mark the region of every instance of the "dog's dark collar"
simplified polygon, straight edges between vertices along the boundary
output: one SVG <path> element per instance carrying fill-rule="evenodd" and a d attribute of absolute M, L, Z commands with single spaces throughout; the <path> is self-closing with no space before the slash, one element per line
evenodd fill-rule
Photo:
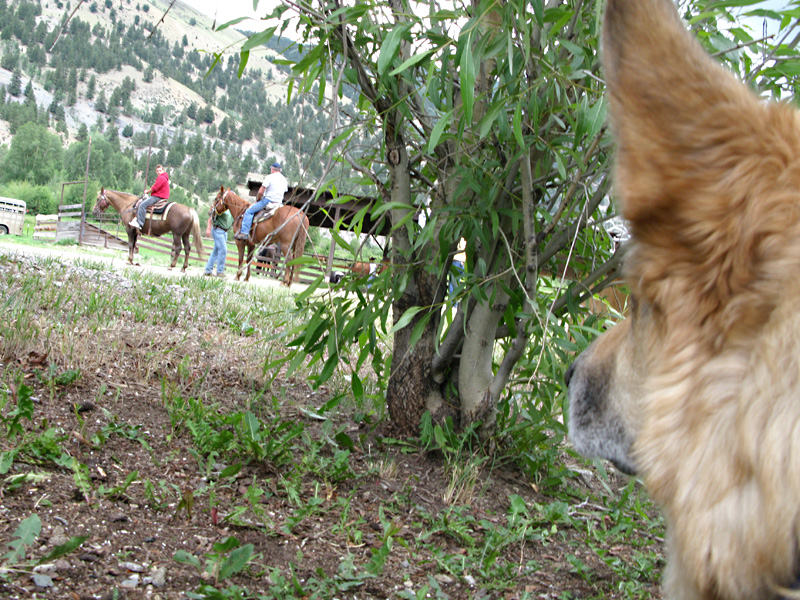
<path fill-rule="evenodd" d="M 789 586 L 788 590 L 795 591 L 800 591 L 800 575 L 799 573 L 794 582 Z M 797 597 L 794 596 L 790 597 L 782 596 L 778 600 L 793 600 Z"/>

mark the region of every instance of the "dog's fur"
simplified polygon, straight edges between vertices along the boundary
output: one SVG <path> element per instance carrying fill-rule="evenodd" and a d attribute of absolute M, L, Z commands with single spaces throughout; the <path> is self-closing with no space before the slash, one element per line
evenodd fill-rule
<path fill-rule="evenodd" d="M 570 438 L 581 453 L 609 458 L 626 471 L 639 472 L 655 500 L 665 509 L 668 526 L 668 564 L 665 583 L 668 598 L 751 599 L 780 597 L 779 588 L 791 586 L 799 576 L 798 543 L 800 531 L 800 115 L 789 105 L 762 101 L 728 71 L 716 64 L 686 30 L 670 0 L 607 0 L 602 60 L 608 88 L 610 117 L 617 144 L 616 186 L 632 235 L 625 269 L 633 300 L 632 316 L 602 336 L 574 362 L 568 373 Z"/>

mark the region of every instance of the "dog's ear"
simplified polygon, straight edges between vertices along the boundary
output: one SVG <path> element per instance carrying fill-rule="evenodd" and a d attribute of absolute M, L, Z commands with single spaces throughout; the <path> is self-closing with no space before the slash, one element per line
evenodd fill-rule
<path fill-rule="evenodd" d="M 603 63 L 609 96 L 609 110 L 617 144 L 617 183 L 626 219 L 636 223 L 664 210 L 674 213 L 684 205 L 695 205 L 698 187 L 717 186 L 711 179 L 721 170 L 720 159 L 740 145 L 737 141 L 745 132 L 743 126 L 756 99 L 741 82 L 711 59 L 682 23 L 671 0 L 640 2 L 633 0 L 608 0 L 603 40 Z"/>
<path fill-rule="evenodd" d="M 753 263 L 766 237 L 788 228 L 785 202 L 779 207 L 774 187 L 790 161 L 796 161 L 800 128 L 795 111 L 785 105 L 763 102 L 736 77 L 713 60 L 687 30 L 671 0 L 608 0 L 603 35 L 603 64 L 609 97 L 609 113 L 617 145 L 616 194 L 622 203 L 622 213 L 631 225 L 634 242 L 628 277 L 656 302 L 685 302 L 691 293 L 696 319 L 705 319 L 753 281 Z M 769 210 L 780 209 L 771 217 Z"/>

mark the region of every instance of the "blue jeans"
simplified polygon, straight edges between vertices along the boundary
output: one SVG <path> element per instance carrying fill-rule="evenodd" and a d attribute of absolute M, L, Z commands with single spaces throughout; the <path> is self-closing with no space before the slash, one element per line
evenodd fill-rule
<path fill-rule="evenodd" d="M 245 235 L 249 235 L 253 219 L 255 214 L 266 207 L 271 203 L 267 200 L 263 199 L 251 205 L 245 212 L 243 216 L 240 234 Z"/>
<path fill-rule="evenodd" d="M 212 273 L 215 263 L 217 266 L 217 273 L 220 274 L 224 272 L 227 253 L 227 232 L 221 228 L 217 227 L 212 227 L 212 236 L 214 241 L 214 245 L 205 268 L 205 273 Z"/>
<path fill-rule="evenodd" d="M 460 280 L 463 275 L 464 271 L 464 265 L 462 261 L 452 260 L 452 269 L 456 269 L 458 275 L 454 275 L 451 270 L 448 280 L 449 281 L 448 286 L 449 294 L 452 295 L 456 284 L 458 280 Z"/>
<path fill-rule="evenodd" d="M 154 196 L 149 196 L 148 198 L 140 202 L 138 209 L 137 216 L 137 220 L 139 224 L 140 228 L 144 226 L 146 216 L 146 212 L 147 208 L 161 200 L 161 198 Z"/>

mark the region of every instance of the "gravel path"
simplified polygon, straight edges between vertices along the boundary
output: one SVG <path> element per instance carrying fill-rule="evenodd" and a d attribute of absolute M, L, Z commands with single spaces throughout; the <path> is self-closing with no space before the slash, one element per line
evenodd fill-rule
<path fill-rule="evenodd" d="M 4 236 L 0 241 L 0 256 L 9 255 L 20 255 L 30 257 L 36 256 L 53 258 L 69 264 L 81 260 L 107 264 L 111 270 L 123 274 L 130 270 L 142 270 L 170 277 L 203 276 L 204 267 L 192 266 L 188 267 L 186 274 L 181 273 L 178 267 L 172 270 L 165 266 L 145 263 L 132 268 L 127 262 L 127 252 L 93 247 L 62 246 L 42 247 L 18 243 L 10 236 Z M 248 283 L 234 281 L 235 270 L 227 268 L 225 281 L 233 285 L 249 285 L 263 287 L 280 287 L 280 281 L 268 277 L 252 276 Z M 302 284 L 295 283 L 292 287 L 292 291 L 302 291 L 307 287 Z"/>

